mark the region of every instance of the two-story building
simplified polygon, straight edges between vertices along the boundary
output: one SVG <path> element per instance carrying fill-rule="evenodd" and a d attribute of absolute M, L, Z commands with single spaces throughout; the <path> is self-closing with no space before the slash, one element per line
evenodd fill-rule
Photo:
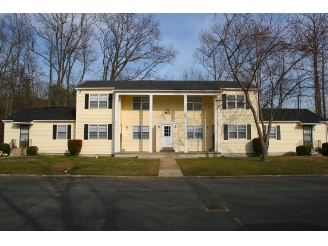
<path fill-rule="evenodd" d="M 76 87 L 76 108 L 58 108 L 24 109 L 4 119 L 5 127 L 5 142 L 21 146 L 31 145 L 38 146 L 40 154 L 68 154 L 67 145 L 67 139 L 83 139 L 83 146 L 80 155 L 95 155 L 138 156 L 145 153 L 149 155 L 158 156 L 167 152 L 173 152 L 178 153 L 182 156 L 214 156 L 253 155 L 252 139 L 258 136 L 252 113 L 245 101 L 245 97 L 237 82 L 191 81 L 88 81 Z M 327 123 L 320 117 L 308 110 L 284 109 L 277 113 L 271 129 L 269 154 L 290 154 L 295 152 L 296 146 L 305 141 L 310 141 L 314 145 L 327 141 Z M 257 90 L 250 90 L 250 95 L 253 102 L 257 101 Z"/>

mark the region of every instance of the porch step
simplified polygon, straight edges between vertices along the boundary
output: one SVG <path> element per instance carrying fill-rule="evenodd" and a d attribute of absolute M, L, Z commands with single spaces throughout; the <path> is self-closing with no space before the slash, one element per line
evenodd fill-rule
<path fill-rule="evenodd" d="M 322 150 L 315 149 L 311 149 L 311 155 L 313 156 L 317 156 L 322 154 L 321 151 Z"/>
<path fill-rule="evenodd" d="M 175 152 L 175 150 L 171 147 L 162 147 L 162 151 L 161 149 L 160 152 Z"/>
<path fill-rule="evenodd" d="M 13 157 L 17 156 L 21 156 L 25 155 L 25 149 L 17 148 L 13 148 L 10 153 L 10 156 Z"/>

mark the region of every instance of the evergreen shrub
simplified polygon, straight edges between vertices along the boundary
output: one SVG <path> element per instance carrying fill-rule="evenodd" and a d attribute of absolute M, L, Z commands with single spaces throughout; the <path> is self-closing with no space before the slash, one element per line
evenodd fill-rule
<path fill-rule="evenodd" d="M 76 139 L 72 139 L 74 140 L 68 140 L 68 149 L 71 154 L 75 156 L 78 156 L 82 148 L 82 140 Z"/>
<path fill-rule="evenodd" d="M 262 148 L 260 138 L 254 138 L 252 141 L 253 145 L 253 149 L 255 153 L 257 156 L 261 156 L 262 154 Z"/>
<path fill-rule="evenodd" d="M 296 152 L 297 154 L 302 156 L 307 155 L 311 155 L 311 146 L 307 146 L 303 145 L 301 146 L 297 146 L 296 148 Z"/>
<path fill-rule="evenodd" d="M 322 145 L 322 154 L 326 156 L 328 155 L 328 142 L 324 143 Z"/>
<path fill-rule="evenodd" d="M 0 151 L 2 151 L 2 153 L 10 154 L 10 145 L 5 143 L 0 143 Z"/>
<path fill-rule="evenodd" d="M 29 146 L 26 150 L 26 155 L 31 156 L 39 155 L 38 154 L 38 147 L 36 146 Z"/>

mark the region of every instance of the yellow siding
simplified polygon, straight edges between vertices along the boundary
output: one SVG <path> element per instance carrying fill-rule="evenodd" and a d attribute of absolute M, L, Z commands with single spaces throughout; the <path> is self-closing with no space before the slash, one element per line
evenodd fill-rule
<path fill-rule="evenodd" d="M 53 125 L 71 125 L 71 139 L 75 138 L 75 122 L 62 122 L 33 122 L 33 124 L 29 126 L 29 134 L 30 144 L 33 146 L 37 146 L 40 154 L 68 154 L 69 152 L 67 146 L 67 139 L 53 139 Z M 17 147 L 19 147 L 20 135 L 20 125 L 9 123 L 5 123 L 5 143 L 9 143 L 13 139 L 15 139 Z"/>
<path fill-rule="evenodd" d="M 295 153 L 296 149 L 296 146 L 299 141 L 303 140 L 303 126 L 299 125 L 300 124 L 293 122 L 295 123 L 273 123 L 272 125 L 273 127 L 279 125 L 280 125 L 281 139 L 281 140 L 274 139 L 270 139 L 269 142 L 269 150 L 268 150 L 271 155 L 275 153 L 278 154 L 290 154 Z"/>
<path fill-rule="evenodd" d="M 34 122 L 30 127 L 29 133 L 31 141 L 31 146 L 37 146 L 40 154 L 69 154 L 67 145 L 68 139 L 53 139 L 53 125 L 71 125 L 71 139 L 75 139 L 75 123 L 69 122 Z"/>
<path fill-rule="evenodd" d="M 7 122 L 4 125 L 4 143 L 5 143 L 9 144 L 13 138 L 14 139 L 17 141 L 19 140 L 20 130 L 20 129 L 19 125 L 14 124 Z M 18 145 L 18 142 L 17 143 Z"/>
<path fill-rule="evenodd" d="M 325 124 L 320 124 L 322 125 L 317 125 L 314 127 L 313 134 L 313 138 L 314 142 L 318 141 L 322 141 L 320 142 L 323 143 L 327 142 L 327 132 L 326 128 L 327 130 L 327 125 Z"/>
<path fill-rule="evenodd" d="M 159 96 L 153 95 L 153 119 L 151 128 L 153 133 L 152 147 L 153 151 L 159 151 L 161 144 L 161 131 L 155 125 L 161 122 L 173 122 L 174 148 L 176 152 L 184 150 L 184 96 Z M 149 151 L 149 140 L 139 140 L 133 139 L 133 126 L 140 125 L 149 125 L 149 110 L 133 110 L 133 96 L 122 96 L 122 110 L 121 114 L 122 136 L 122 149 L 126 151 Z M 188 151 L 205 151 L 212 147 L 212 137 L 213 113 L 213 97 L 203 97 L 203 110 L 199 111 L 188 111 L 188 125 L 202 125 L 205 138 L 198 140 L 188 140 Z M 169 109 L 170 114 L 165 114 L 166 109 Z"/>
<path fill-rule="evenodd" d="M 254 119 L 251 109 L 222 109 L 221 105 L 220 113 L 221 125 L 220 129 L 221 133 L 221 151 L 222 155 L 234 155 L 234 154 L 238 155 L 247 153 L 252 154 L 254 153 L 253 148 L 252 141 L 245 139 L 232 139 L 224 140 L 224 124 L 231 125 L 244 125 L 251 124 L 251 139 L 252 139 L 258 136 Z M 256 108 L 256 102 L 257 96 L 255 92 L 250 92 L 250 97 L 253 104 Z M 233 95 L 241 95 L 244 93 L 240 91 L 227 91 L 222 94 Z"/>
<path fill-rule="evenodd" d="M 83 90 L 79 91 L 78 89 L 77 94 L 76 117 L 76 139 L 82 139 L 83 142 L 82 145 L 81 155 L 88 155 L 86 154 L 95 155 L 109 155 L 113 153 L 113 140 L 103 139 L 92 139 L 84 140 L 84 124 L 103 124 L 107 125 L 110 124 L 115 124 L 113 122 L 114 114 L 113 116 L 114 110 L 112 109 L 89 109 L 85 109 L 85 94 L 89 94 L 89 99 L 91 94 L 108 94 L 113 92 L 110 90 L 91 90 L 85 91 Z M 114 128 L 114 125 L 112 125 L 112 132 Z M 114 102 L 113 105 L 114 108 Z"/>

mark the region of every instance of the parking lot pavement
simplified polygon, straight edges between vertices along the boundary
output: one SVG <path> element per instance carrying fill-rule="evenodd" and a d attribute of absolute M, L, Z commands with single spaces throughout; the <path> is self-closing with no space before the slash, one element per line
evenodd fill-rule
<path fill-rule="evenodd" d="M 328 220 L 328 192 L 326 188 L 328 184 L 328 177 L 254 178 L 122 178 L 80 178 L 32 177 L 2 176 L 0 180 L 0 209 L 1 213 L 0 230 L 72 230 L 165 231 L 222 231 L 247 230 L 327 230 Z"/>

